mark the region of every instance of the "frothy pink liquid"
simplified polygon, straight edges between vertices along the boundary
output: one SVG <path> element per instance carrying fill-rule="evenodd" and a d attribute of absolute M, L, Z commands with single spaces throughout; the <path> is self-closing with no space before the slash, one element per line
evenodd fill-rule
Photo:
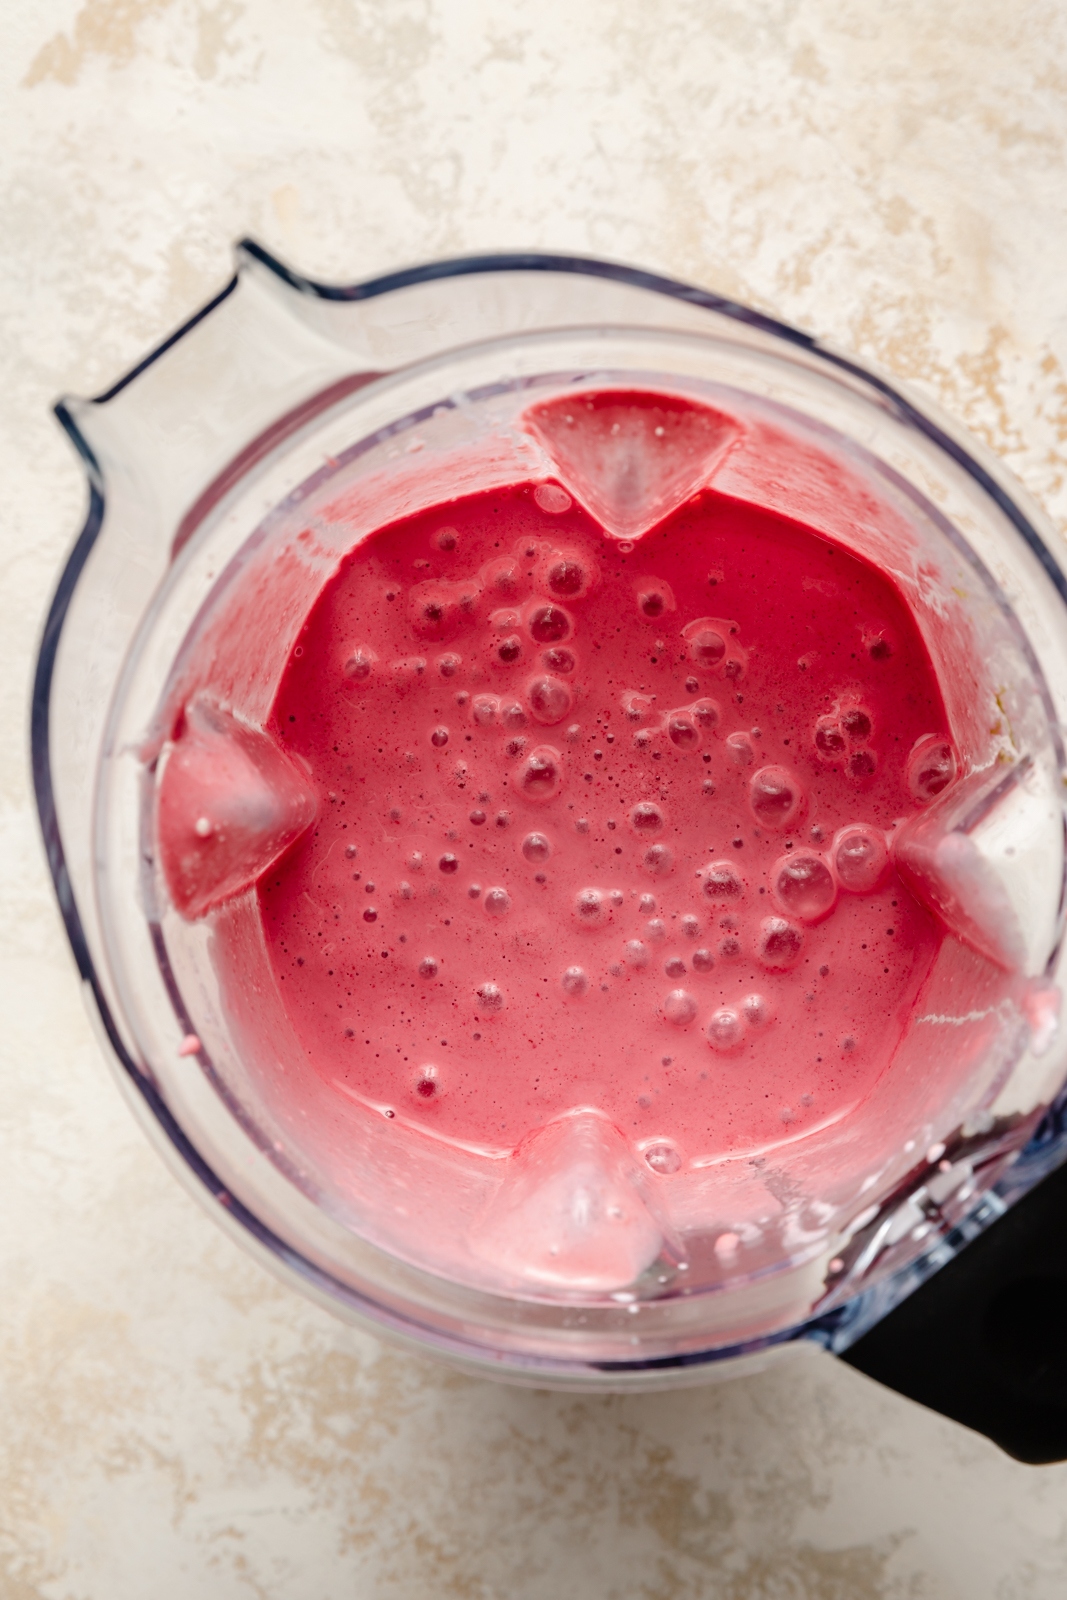
<path fill-rule="evenodd" d="M 268 732 L 310 769 L 321 799 L 316 822 L 258 884 L 263 920 L 283 1002 L 312 1069 L 343 1094 L 464 1143 L 504 1151 L 572 1107 L 598 1108 L 664 1173 L 692 1159 L 769 1145 L 845 1115 L 889 1066 L 944 933 L 894 873 L 886 851 L 894 826 L 952 778 L 945 709 L 928 655 L 906 605 L 882 574 L 797 522 L 705 490 L 635 543 L 619 543 L 556 486 L 525 484 L 452 502 L 382 529 L 357 547 L 321 594 L 287 663 Z"/>

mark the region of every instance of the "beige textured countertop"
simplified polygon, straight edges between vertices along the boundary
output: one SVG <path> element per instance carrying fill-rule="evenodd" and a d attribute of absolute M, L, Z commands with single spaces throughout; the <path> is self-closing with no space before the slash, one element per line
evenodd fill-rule
<path fill-rule="evenodd" d="M 224 1238 L 164 1170 L 121 1104 L 87 1022 L 43 867 L 23 755 L 30 665 L 47 593 L 82 513 L 83 482 L 47 407 L 61 389 L 90 392 L 110 381 L 229 275 L 229 242 L 247 231 L 305 271 L 345 279 L 460 250 L 533 246 L 626 258 L 742 297 L 854 349 L 928 390 L 999 450 L 1063 524 L 1067 519 L 1067 9 L 1046 0 L 498 0 L 7 0 L 0 57 L 4 508 L 0 524 L 0 893 L 0 1129 L 0 1597 L 4 1600 L 437 1600 L 957 1600 L 1060 1600 L 1067 1591 L 1067 1466 L 1033 1470 L 817 1354 L 764 1376 L 666 1397 L 576 1399 L 473 1382 L 359 1336 L 283 1289 Z"/>

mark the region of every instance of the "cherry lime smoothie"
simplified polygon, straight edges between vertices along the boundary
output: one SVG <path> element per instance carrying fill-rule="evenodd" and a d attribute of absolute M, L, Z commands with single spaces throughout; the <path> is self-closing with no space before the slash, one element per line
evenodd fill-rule
<path fill-rule="evenodd" d="M 267 729 L 271 752 L 244 755 L 283 802 L 275 856 L 255 890 L 278 993 L 314 1081 L 347 1102 L 470 1151 L 503 1156 L 567 1113 L 588 1110 L 607 1120 L 654 1175 L 815 1133 L 854 1110 L 891 1066 L 945 934 L 942 922 L 914 898 L 894 867 L 893 833 L 953 782 L 956 761 L 938 681 L 913 616 L 889 577 L 802 522 L 704 487 L 636 537 L 621 538 L 558 482 L 525 481 L 451 497 L 379 528 L 349 551 L 312 605 L 280 680 Z M 198 853 L 213 842 L 202 771 L 193 803 L 175 760 L 159 806 L 161 851 L 173 902 L 188 916 L 210 909 Z M 637 394 L 611 397 L 623 410 L 651 403 Z"/>

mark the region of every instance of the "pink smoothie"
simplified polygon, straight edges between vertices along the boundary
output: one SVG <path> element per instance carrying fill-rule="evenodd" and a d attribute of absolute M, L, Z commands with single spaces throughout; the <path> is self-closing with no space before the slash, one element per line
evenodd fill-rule
<path fill-rule="evenodd" d="M 908 609 L 887 577 L 799 522 L 704 489 L 638 538 L 619 541 L 557 485 L 526 483 L 451 500 L 380 529 L 349 553 L 312 608 L 282 676 L 267 731 L 289 758 L 285 773 L 311 772 L 316 820 L 258 882 L 260 909 L 283 1005 L 311 1069 L 338 1095 L 467 1146 L 501 1152 L 574 1107 L 600 1110 L 660 1173 L 722 1153 L 763 1147 L 837 1120 L 868 1094 L 906 1030 L 945 931 L 896 876 L 889 854 L 894 829 L 948 784 L 956 771 L 945 709 L 929 657 Z"/>

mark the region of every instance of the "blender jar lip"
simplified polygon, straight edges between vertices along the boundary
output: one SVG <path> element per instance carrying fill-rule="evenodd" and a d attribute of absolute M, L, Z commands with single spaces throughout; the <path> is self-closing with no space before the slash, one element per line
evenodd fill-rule
<path fill-rule="evenodd" d="M 880 1284 L 862 1290 L 839 1306 L 787 1329 L 706 1350 L 607 1362 L 508 1352 L 497 1356 L 481 1343 L 424 1323 L 410 1313 L 399 1314 L 320 1267 L 291 1246 L 238 1199 L 186 1135 L 151 1076 L 134 1058 L 121 1034 L 94 963 L 69 876 L 54 796 L 49 742 L 51 690 L 60 638 L 79 579 L 103 526 L 106 506 L 103 469 L 68 404 L 60 399 L 54 411 L 85 467 L 89 491 L 87 515 L 59 578 L 42 629 L 31 697 L 31 755 L 36 804 L 51 876 L 76 964 L 115 1057 L 122 1066 L 127 1091 L 149 1113 L 172 1152 L 196 1180 L 200 1195 L 279 1264 L 300 1277 L 316 1299 L 337 1303 L 398 1335 L 488 1372 L 567 1377 L 619 1375 L 703 1366 L 808 1338 L 840 1353 L 937 1269 L 926 1255 Z M 470 255 L 414 266 L 351 285 L 326 284 L 294 272 L 250 238 L 237 246 L 237 271 L 221 290 L 89 405 L 105 405 L 182 340 L 237 289 L 243 263 L 256 263 L 297 293 L 327 302 L 359 302 L 437 280 L 498 273 L 558 273 L 600 278 L 672 298 L 783 341 L 874 391 L 899 422 L 918 431 L 974 480 L 1030 548 L 1062 602 L 1067 606 L 1067 577 L 1037 529 L 1010 493 L 961 441 L 882 376 L 815 337 L 743 304 L 675 279 L 604 259 L 533 252 Z M 1010 1184 L 1013 1195 L 1045 1175 L 1061 1118 L 1057 1099 L 1024 1148 Z M 938 1242 L 938 1265 L 1007 1209 L 994 1190 L 987 1194 L 973 1216 Z M 289 432 L 268 428 L 270 449 Z M 361 374 L 366 383 L 384 374 Z"/>

